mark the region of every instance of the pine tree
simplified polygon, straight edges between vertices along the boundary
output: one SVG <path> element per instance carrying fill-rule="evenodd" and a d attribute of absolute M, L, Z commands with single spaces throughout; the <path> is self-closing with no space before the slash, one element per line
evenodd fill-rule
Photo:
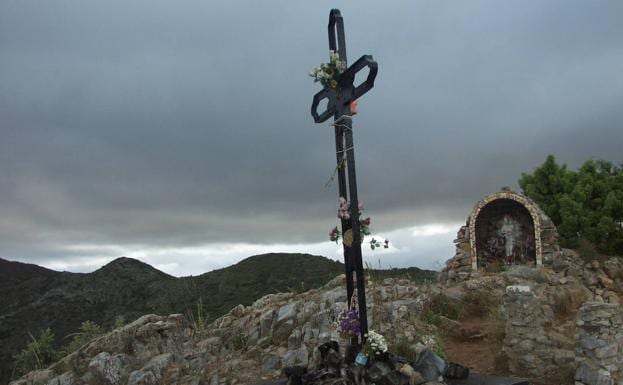
<path fill-rule="evenodd" d="M 544 163 L 529 174 L 524 173 L 518 182 L 525 195 L 536 201 L 558 227 L 562 245 L 566 247 L 578 247 L 581 241 L 588 241 L 595 245 L 600 252 L 608 254 L 623 254 L 623 172 L 621 167 L 604 160 L 587 160 L 577 172 L 568 170 L 565 164 L 559 166 L 553 155 L 549 155 Z"/>

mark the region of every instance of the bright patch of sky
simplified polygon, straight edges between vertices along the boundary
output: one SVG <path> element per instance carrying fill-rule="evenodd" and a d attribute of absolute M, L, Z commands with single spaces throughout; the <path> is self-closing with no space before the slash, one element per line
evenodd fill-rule
<path fill-rule="evenodd" d="M 341 246 L 331 242 L 287 244 L 283 243 L 269 244 L 239 243 L 213 243 L 189 247 L 161 247 L 155 248 L 145 245 L 119 246 L 115 245 L 81 244 L 66 246 L 65 251 L 73 257 L 46 261 L 43 266 L 56 270 L 78 272 L 90 272 L 121 256 L 137 259 L 149 264 L 162 271 L 174 276 L 198 275 L 208 271 L 225 267 L 236 263 L 249 256 L 268 253 L 305 253 L 324 256 L 336 260 L 343 261 Z M 453 248 L 453 241 L 460 224 L 430 224 L 421 226 L 414 226 L 384 233 L 379 233 L 366 237 L 362 246 L 364 264 L 376 268 L 408 267 L 415 266 L 425 269 L 439 270 L 447 259 L 452 258 Z M 373 237 L 381 240 L 390 239 L 390 247 L 371 250 L 367 242 Z"/>

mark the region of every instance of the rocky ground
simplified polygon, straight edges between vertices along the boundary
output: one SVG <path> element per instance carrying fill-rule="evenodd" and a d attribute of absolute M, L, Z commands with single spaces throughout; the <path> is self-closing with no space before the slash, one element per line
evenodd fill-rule
<path fill-rule="evenodd" d="M 14 358 L 31 340 L 30 335 L 36 336 L 49 327 L 55 336 L 53 347 L 58 350 L 67 345 L 85 320 L 92 321 L 108 330 L 120 319 L 131 321 L 145 314 L 195 313 L 195 319 L 199 315 L 197 309 L 201 309 L 201 318 L 209 323 L 239 304 L 249 305 L 265 294 L 283 291 L 303 291 L 322 286 L 345 270 L 342 264 L 324 257 L 305 254 L 272 253 L 247 258 L 234 265 L 199 275 L 179 278 L 172 277 L 143 262 L 129 258 L 118 258 L 92 273 L 85 274 L 54 271 L 37 266 L 0 259 L 0 350 L 0 384 L 7 384 L 14 370 Z M 412 268 L 377 271 L 387 276 L 408 276 L 417 281 L 436 278 L 435 272 Z"/>
<path fill-rule="evenodd" d="M 537 269 L 519 265 L 499 274 L 475 274 L 463 281 L 418 285 L 408 280 L 388 278 L 381 281 L 368 280 L 367 292 L 369 325 L 387 338 L 390 351 L 411 360 L 424 346 L 444 357 L 489 374 L 514 374 L 531 377 L 543 384 L 572 384 L 575 370 L 579 309 L 586 300 L 618 303 L 623 276 L 623 265 L 618 258 L 588 262 L 567 250 L 553 266 Z M 32 372 L 11 384 L 15 385 L 36 384 L 70 385 L 85 384 L 190 384 L 223 385 L 246 384 L 283 377 L 282 368 L 295 365 L 317 367 L 321 361 L 318 345 L 335 339 L 346 345 L 334 329 L 335 318 L 347 306 L 344 279 L 341 275 L 322 288 L 298 294 L 284 293 L 266 295 L 249 306 L 237 306 L 205 328 L 193 325 L 182 315 L 146 315 L 127 325 L 95 340 L 45 370 Z"/>
<path fill-rule="evenodd" d="M 339 337 L 334 328 L 335 317 L 347 306 L 344 279 L 341 275 L 322 288 L 300 294 L 286 293 L 273 294 L 263 297 L 250 306 L 239 305 L 201 331 L 181 315 L 158 316 L 146 315 L 127 325 L 95 340 L 45 370 L 32 372 L 11 384 L 61 384 L 65 385 L 86 383 L 113 384 L 226 384 L 249 383 L 282 377 L 282 367 L 311 364 L 319 360 L 319 353 L 315 347 L 322 343 Z M 399 340 L 413 345 L 421 341 L 430 347 L 436 348 L 435 327 L 418 320 L 428 295 L 424 289 L 407 280 L 396 280 L 390 278 L 376 284 L 369 282 L 368 299 L 370 323 L 386 336 L 392 347 Z"/>

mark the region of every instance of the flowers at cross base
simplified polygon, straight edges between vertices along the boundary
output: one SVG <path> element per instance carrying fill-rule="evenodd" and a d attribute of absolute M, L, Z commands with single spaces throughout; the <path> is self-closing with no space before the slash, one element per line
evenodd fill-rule
<path fill-rule="evenodd" d="M 371 359 L 377 357 L 386 352 L 387 352 L 388 348 L 387 343 L 384 337 L 380 334 L 370 329 L 369 332 L 363 336 L 367 339 L 362 347 L 362 353 Z"/>
<path fill-rule="evenodd" d="M 359 318 L 359 312 L 355 294 L 353 294 L 348 308 L 344 310 L 338 315 L 337 319 L 336 328 L 339 333 L 345 338 L 356 337 L 360 336 L 361 330 Z"/>
<path fill-rule="evenodd" d="M 337 52 L 330 50 L 329 57 L 329 63 L 323 63 L 318 66 L 313 67 L 309 74 L 314 80 L 314 82 L 319 82 L 325 87 L 333 89 L 337 89 L 340 74 L 346 69 L 346 65 L 344 61 L 341 61 Z"/>

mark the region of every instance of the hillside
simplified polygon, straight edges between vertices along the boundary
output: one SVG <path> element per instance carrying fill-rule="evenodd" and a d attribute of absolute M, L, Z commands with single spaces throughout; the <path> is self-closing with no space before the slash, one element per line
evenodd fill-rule
<path fill-rule="evenodd" d="M 370 328 L 384 336 L 390 353 L 364 367 L 344 364 L 340 355 L 329 352 L 324 343 L 332 339 L 338 341 L 343 354 L 348 341 L 337 331 L 335 321 L 346 306 L 346 292 L 343 274 L 321 288 L 300 292 L 284 292 L 266 295 L 247 306 L 239 305 L 207 325 L 197 325 L 182 314 L 163 316 L 147 314 L 129 324 L 94 339 L 45 369 L 28 373 L 11 385 L 64 384 L 152 385 L 247 384 L 283 378 L 283 368 L 303 364 L 310 372 L 305 384 L 389 384 L 454 385 L 467 383 L 458 379 L 456 368 L 462 365 L 470 369 L 470 383 L 527 384 L 528 380 L 508 377 L 513 376 L 529 377 L 529 382 L 536 385 L 590 385 L 619 384 L 623 382 L 621 338 L 623 315 L 620 305 L 623 294 L 623 261 L 619 256 L 599 260 L 565 249 L 548 265 L 533 267 L 522 265 L 508 266 L 501 272 L 475 272 L 459 281 L 444 279 L 424 284 L 405 279 L 385 278 L 372 272 L 368 276 L 366 293 Z M 496 377 L 484 382 L 472 372 Z"/>
<path fill-rule="evenodd" d="M 267 295 L 246 306 L 239 305 L 204 328 L 198 328 L 181 314 L 162 316 L 148 314 L 127 325 L 95 339 L 46 369 L 32 372 L 13 383 L 13 385 L 33 385 L 39 383 L 131 385 L 148 384 L 156 385 L 191 384 L 251 384 L 259 381 L 280 378 L 284 367 L 295 364 L 312 365 L 318 357 L 315 346 L 337 336 L 333 326 L 336 315 L 346 307 L 345 277 L 341 275 L 319 288 L 300 293 L 288 292 Z M 387 337 L 392 349 L 400 348 L 396 342 L 408 335 L 410 343 L 416 344 L 421 338 L 431 346 L 419 344 L 418 348 L 436 347 L 435 328 L 407 315 L 411 312 L 416 315 L 429 294 L 424 288 L 407 279 L 386 278 L 380 281 L 368 279 L 370 314 L 373 324 Z M 427 382 L 426 385 L 444 385 L 438 382 Z"/>
<path fill-rule="evenodd" d="M 0 297 L 2 301 L 0 308 L 0 383 L 5 383 L 11 374 L 13 357 L 29 339 L 28 332 L 36 336 L 41 330 L 49 327 L 56 335 L 56 347 L 68 344 L 67 336 L 77 330 L 83 321 L 91 320 L 106 328 L 110 328 L 118 317 L 131 321 L 147 313 L 165 314 L 178 313 L 197 316 L 200 312 L 207 321 L 214 320 L 239 304 L 248 305 L 265 294 L 290 291 L 303 291 L 321 286 L 343 271 L 343 264 L 318 256 L 303 254 L 266 254 L 250 257 L 232 266 L 195 276 L 178 278 L 170 276 L 142 262 L 128 258 L 118 258 L 94 272 L 89 274 L 58 272 L 33 265 L 7 261 L 0 259 Z M 414 279 L 432 279 L 436 273 L 415 268 L 386 270 L 385 275 L 408 275 Z"/>

